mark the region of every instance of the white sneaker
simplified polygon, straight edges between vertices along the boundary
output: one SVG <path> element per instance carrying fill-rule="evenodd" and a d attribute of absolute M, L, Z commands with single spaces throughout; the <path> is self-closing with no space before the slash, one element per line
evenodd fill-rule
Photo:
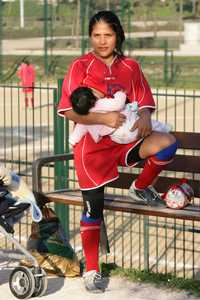
<path fill-rule="evenodd" d="M 136 201 L 140 202 L 141 204 L 145 204 L 151 206 L 166 206 L 164 201 L 160 196 L 153 186 L 150 186 L 146 188 L 141 190 L 135 188 L 135 184 L 134 181 L 129 190 L 129 196 Z"/>
<path fill-rule="evenodd" d="M 104 281 L 101 274 L 101 273 L 95 271 L 97 270 L 92 270 L 83 274 L 83 278 L 86 290 L 90 291 L 88 292 L 99 293 L 103 293 L 105 290 L 105 286 Z"/>

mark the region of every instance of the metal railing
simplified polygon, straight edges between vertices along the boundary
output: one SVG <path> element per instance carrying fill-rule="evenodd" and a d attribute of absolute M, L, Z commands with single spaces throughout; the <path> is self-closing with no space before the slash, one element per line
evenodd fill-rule
<path fill-rule="evenodd" d="M 146 268 L 145 256 L 148 256 L 148 269 L 153 271 L 166 273 L 170 272 L 182 277 L 197 277 L 199 266 L 198 261 L 200 237 L 200 228 L 198 222 L 173 220 L 162 218 L 152 217 L 148 219 L 134 214 L 106 211 L 105 215 L 111 251 L 110 255 L 101 255 L 101 260 L 108 262 L 114 262 L 118 265 L 125 267 L 131 267 L 142 269 Z M 68 134 L 72 127 L 71 121 L 69 124 L 56 115 L 56 107 L 59 97 L 60 89 L 46 85 L 35 87 L 34 92 L 35 103 L 34 108 L 25 106 L 24 97 L 20 86 L 12 85 L 0 86 L 1 109 L 0 128 L 1 143 L 0 148 L 0 160 L 26 178 L 31 187 L 31 169 L 32 161 L 40 156 L 68 151 Z M 173 130 L 200 132 L 199 114 L 200 110 L 200 91 L 192 91 L 168 89 L 156 89 L 152 91 L 158 108 L 152 117 L 171 125 Z M 70 241 L 77 252 L 81 250 L 81 244 L 79 232 L 79 223 L 81 212 L 80 208 L 70 206 L 67 210 L 60 209 L 62 222 L 68 222 Z M 44 191 L 55 188 L 54 171 L 57 177 L 63 179 L 68 170 L 69 187 L 77 187 L 77 180 L 72 161 L 68 166 L 63 165 L 52 168 L 45 169 L 43 180 Z M 30 233 L 31 221 L 28 214 L 16 227 L 15 234 L 22 243 L 26 243 Z M 2 247 L 13 247 L 4 240 L 0 243 Z M 144 237 L 145 230 L 148 238 L 145 242 Z M 60 182 L 56 182 L 57 186 L 61 187 Z M 194 174 L 198 179 L 200 174 Z"/>
<path fill-rule="evenodd" d="M 10 168 L 14 169 L 21 174 L 28 176 L 31 176 L 31 165 L 33 160 L 42 155 L 53 153 L 54 149 L 54 134 L 53 130 L 54 124 L 54 110 L 53 106 L 54 102 L 54 94 L 56 89 L 48 85 L 44 86 L 35 86 L 33 94 L 27 94 L 28 99 L 28 107 L 26 104 L 25 95 L 23 92 L 23 88 L 13 84 L 11 85 L 0 85 L 0 97 L 1 101 L 0 105 L 1 109 L 0 128 L 1 145 L 0 146 L 0 159 Z M 34 107 L 32 107 L 31 97 L 34 97 Z"/>

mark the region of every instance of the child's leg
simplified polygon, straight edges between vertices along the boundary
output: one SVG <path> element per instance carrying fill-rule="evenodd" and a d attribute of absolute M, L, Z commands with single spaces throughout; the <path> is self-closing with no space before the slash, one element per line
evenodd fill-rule
<path fill-rule="evenodd" d="M 152 130 L 162 132 L 170 132 L 171 130 L 170 126 L 167 124 L 161 122 L 157 120 L 152 120 Z"/>
<path fill-rule="evenodd" d="M 35 98 L 31 97 L 31 107 L 34 108 L 34 99 Z"/>
<path fill-rule="evenodd" d="M 34 108 L 34 87 L 31 92 L 31 107 Z"/>
<path fill-rule="evenodd" d="M 29 102 L 27 94 L 25 94 L 25 106 L 28 107 L 28 102 Z"/>
<path fill-rule="evenodd" d="M 87 130 L 87 126 L 82 124 L 76 124 L 72 133 L 70 134 L 69 139 L 69 143 L 74 146 L 76 144 L 77 144 L 88 131 Z"/>

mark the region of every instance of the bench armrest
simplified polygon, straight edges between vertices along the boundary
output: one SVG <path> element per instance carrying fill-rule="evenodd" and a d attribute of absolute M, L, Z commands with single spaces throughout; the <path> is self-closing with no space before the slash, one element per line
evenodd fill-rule
<path fill-rule="evenodd" d="M 52 162 L 63 161 L 71 160 L 74 157 L 72 153 L 66 153 L 62 154 L 58 154 L 42 157 L 34 161 L 33 160 L 32 169 L 32 186 L 33 192 L 40 193 L 42 193 L 42 184 L 41 177 L 42 167 Z"/>

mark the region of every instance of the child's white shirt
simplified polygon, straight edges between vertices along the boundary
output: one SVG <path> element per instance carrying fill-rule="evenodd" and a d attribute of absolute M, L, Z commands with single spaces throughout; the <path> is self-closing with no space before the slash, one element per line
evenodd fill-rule
<path fill-rule="evenodd" d="M 130 131 L 136 121 L 139 117 L 137 113 L 138 111 L 137 102 L 129 103 L 125 105 L 126 101 L 126 95 L 123 91 L 119 91 L 115 93 L 113 98 L 102 98 L 97 100 L 94 107 L 89 112 L 99 112 L 103 113 L 108 112 L 119 111 L 126 116 L 126 121 L 117 129 L 106 126 L 101 124 L 89 125 L 79 124 L 77 123 L 73 131 L 69 137 L 69 143 L 74 145 L 80 141 L 88 132 L 97 144 L 104 135 L 109 135 L 112 140 L 120 144 L 126 144 L 132 142 L 137 139 L 138 130 Z M 156 120 L 152 120 L 152 129 L 156 131 L 169 132 L 170 130 L 169 126 Z"/>

